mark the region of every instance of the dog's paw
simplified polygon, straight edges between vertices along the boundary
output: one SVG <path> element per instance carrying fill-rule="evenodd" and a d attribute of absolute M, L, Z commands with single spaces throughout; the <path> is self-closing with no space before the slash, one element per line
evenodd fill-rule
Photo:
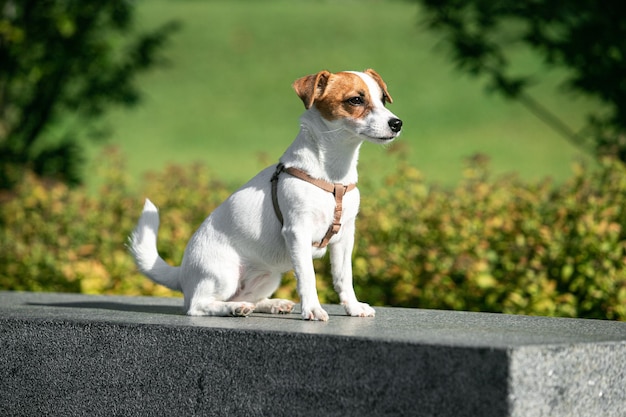
<path fill-rule="evenodd" d="M 234 316 L 241 317 L 245 317 L 250 315 L 255 309 L 255 304 L 250 303 L 246 302 L 243 302 L 238 305 L 233 307 L 232 311 L 232 315 Z"/>
<path fill-rule="evenodd" d="M 287 314 L 292 312 L 294 308 L 295 304 L 294 302 L 289 300 L 283 299 L 274 299 L 272 305 L 270 313 L 273 314 Z"/>
<path fill-rule="evenodd" d="M 302 311 L 302 315 L 303 319 L 307 320 L 322 321 L 328 321 L 329 317 L 327 312 L 320 306 L 317 306 L 310 309 L 303 307 Z"/>
<path fill-rule="evenodd" d="M 256 305 L 255 311 L 260 313 L 277 314 L 287 314 L 292 312 L 294 308 L 295 303 L 289 300 L 283 299 L 264 299 L 266 300 L 259 301 Z"/>
<path fill-rule="evenodd" d="M 375 317 L 375 310 L 367 304 L 359 302 L 354 302 L 356 303 L 345 304 L 345 308 L 348 315 L 354 317 Z"/>

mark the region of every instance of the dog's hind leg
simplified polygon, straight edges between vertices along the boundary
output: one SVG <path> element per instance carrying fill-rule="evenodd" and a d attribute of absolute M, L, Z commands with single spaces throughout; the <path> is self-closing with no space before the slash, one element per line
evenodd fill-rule
<path fill-rule="evenodd" d="M 255 312 L 271 314 L 285 314 L 289 313 L 293 310 L 295 303 L 291 301 L 283 299 L 273 299 L 267 298 L 275 292 L 279 285 L 282 275 L 274 271 L 255 270 L 254 268 L 248 268 L 245 272 L 245 277 L 240 284 L 239 291 L 228 301 L 250 301 L 255 303 Z"/>
<path fill-rule="evenodd" d="M 219 280 L 215 274 L 209 276 L 209 271 L 203 271 L 204 278 L 195 280 L 196 286 L 184 288 L 185 300 L 185 307 L 188 315 L 193 316 L 248 316 L 255 310 L 255 304 L 243 300 L 237 301 L 229 300 L 229 298 L 236 290 L 236 280 Z"/>

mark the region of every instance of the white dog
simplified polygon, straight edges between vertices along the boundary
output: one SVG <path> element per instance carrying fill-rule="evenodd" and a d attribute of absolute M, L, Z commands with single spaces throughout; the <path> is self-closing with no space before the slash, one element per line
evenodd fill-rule
<path fill-rule="evenodd" d="M 147 199 L 137 226 L 130 238 L 130 250 L 140 271 L 158 283 L 184 293 L 187 315 L 246 316 L 254 311 L 268 313 L 289 313 L 294 306 L 293 301 L 269 298 L 278 287 L 283 273 L 295 269 L 303 319 L 328 321 L 328 315 L 319 302 L 312 259 L 323 256 L 329 246 L 333 284 L 349 316 L 372 317 L 376 313 L 369 305 L 358 301 L 353 289 L 351 260 L 354 242 L 355 223 L 360 197 L 356 187 L 358 150 L 364 140 L 379 144 L 389 143 L 401 133 L 402 121 L 384 107 L 387 102 L 392 102 L 384 81 L 373 69 L 362 72 L 321 72 L 298 79 L 292 85 L 307 109 L 301 118 L 301 129 L 294 141 L 280 159 L 280 164 L 265 169 L 232 195 L 205 220 L 189 241 L 180 267 L 171 267 L 158 255 L 156 241 L 159 219 L 157 208 Z"/>

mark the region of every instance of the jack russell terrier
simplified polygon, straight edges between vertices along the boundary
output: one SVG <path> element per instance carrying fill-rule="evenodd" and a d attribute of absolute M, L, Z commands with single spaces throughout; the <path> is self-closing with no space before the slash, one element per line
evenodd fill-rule
<path fill-rule="evenodd" d="M 249 316 L 253 311 L 265 313 L 290 313 L 294 307 L 293 301 L 269 298 L 279 286 L 283 273 L 293 269 L 297 278 L 297 290 L 301 299 L 301 314 L 304 319 L 327 321 L 328 315 L 319 302 L 312 258 L 322 257 L 329 248 L 334 287 L 349 316 L 374 317 L 375 311 L 369 305 L 358 301 L 353 288 L 351 259 L 354 245 L 355 222 L 361 197 L 356 186 L 358 152 L 363 141 L 381 144 L 391 143 L 400 133 L 403 122 L 385 107 L 392 99 L 382 78 L 372 68 L 362 72 L 321 72 L 298 79 L 292 85 L 307 109 L 301 118 L 301 131 L 280 159 L 280 163 L 263 170 L 221 204 L 202 224 L 189 241 L 180 267 L 169 266 L 158 254 L 156 242 L 159 219 L 157 208 L 147 199 L 137 226 L 129 238 L 129 248 L 140 271 L 154 281 L 171 289 L 183 292 L 186 314 L 196 316 Z"/>

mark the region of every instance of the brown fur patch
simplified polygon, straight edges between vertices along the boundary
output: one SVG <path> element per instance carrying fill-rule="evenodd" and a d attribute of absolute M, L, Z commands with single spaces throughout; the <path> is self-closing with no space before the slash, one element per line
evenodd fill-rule
<path fill-rule="evenodd" d="M 326 87 L 321 95 L 316 99 L 314 103 L 317 108 L 325 119 L 330 120 L 335 120 L 339 118 L 361 118 L 367 115 L 373 107 L 372 100 L 368 87 L 362 79 L 356 74 L 345 72 L 339 72 L 341 73 L 331 74 L 326 84 Z M 360 105 L 351 104 L 348 100 L 354 97 L 361 97 L 364 103 Z"/>
<path fill-rule="evenodd" d="M 306 109 L 309 109 L 313 104 L 317 97 L 321 95 L 326 87 L 326 84 L 331 73 L 329 71 L 323 70 L 316 74 L 309 75 L 296 80 L 292 85 L 294 89 L 303 102 Z"/>

